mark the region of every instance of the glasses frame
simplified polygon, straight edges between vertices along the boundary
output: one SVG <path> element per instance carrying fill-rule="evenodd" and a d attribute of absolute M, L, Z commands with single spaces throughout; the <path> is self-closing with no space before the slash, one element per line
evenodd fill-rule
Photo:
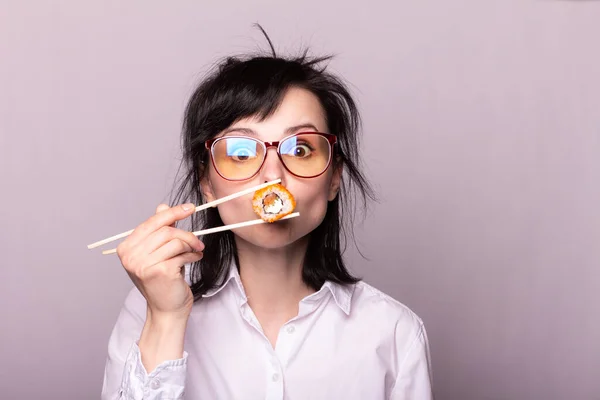
<path fill-rule="evenodd" d="M 309 179 L 317 177 L 325 173 L 330 166 L 332 161 L 335 147 L 337 140 L 337 135 L 315 131 L 303 131 L 287 136 L 279 141 L 265 141 L 249 136 L 235 135 L 223 136 L 205 141 L 205 146 L 209 153 L 212 164 L 216 172 L 224 179 L 230 181 L 242 181 L 250 179 L 257 175 L 263 167 L 266 160 L 269 148 L 274 147 L 276 148 L 277 155 L 285 169 L 291 174 L 297 177 Z M 246 178 L 240 179 L 231 179 L 222 175 L 216 165 L 213 154 L 214 146 L 218 142 L 229 138 L 240 138 L 253 140 L 260 144 L 264 149 L 264 156 L 262 161 L 256 172 L 252 175 Z M 305 134 L 310 134 L 322 136 L 329 142 L 330 149 L 329 158 L 323 171 L 318 174 L 310 176 L 303 176 L 293 173 L 287 166 L 283 160 L 280 150 L 281 143 L 291 138 Z"/>

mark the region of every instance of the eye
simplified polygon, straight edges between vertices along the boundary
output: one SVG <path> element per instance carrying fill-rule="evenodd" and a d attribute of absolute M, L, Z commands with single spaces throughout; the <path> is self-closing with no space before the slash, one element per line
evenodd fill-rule
<path fill-rule="evenodd" d="M 286 154 L 294 157 L 301 158 L 305 158 L 311 155 L 312 151 L 312 148 L 307 144 L 297 144 L 286 151 Z"/>
<path fill-rule="evenodd" d="M 241 162 L 246 161 L 250 158 L 254 156 L 256 156 L 247 148 L 237 148 L 232 153 L 231 151 L 230 156 L 233 160 Z"/>

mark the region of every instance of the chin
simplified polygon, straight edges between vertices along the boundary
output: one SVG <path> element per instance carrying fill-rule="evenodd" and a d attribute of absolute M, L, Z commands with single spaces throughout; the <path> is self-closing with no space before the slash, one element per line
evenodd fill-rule
<path fill-rule="evenodd" d="M 236 236 L 252 245 L 260 248 L 273 250 L 287 247 L 305 237 L 308 233 L 303 234 L 293 227 L 292 221 L 283 220 L 272 223 L 268 223 L 251 227 L 234 232 Z"/>

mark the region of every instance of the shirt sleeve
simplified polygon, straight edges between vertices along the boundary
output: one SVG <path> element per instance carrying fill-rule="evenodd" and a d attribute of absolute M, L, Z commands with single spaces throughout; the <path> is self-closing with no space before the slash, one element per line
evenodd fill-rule
<path fill-rule="evenodd" d="M 432 388 L 432 374 L 430 352 L 429 344 L 427 334 L 424 325 L 421 323 L 419 328 L 401 362 L 398 373 L 391 395 L 390 400 L 430 400 L 434 399 Z"/>
<path fill-rule="evenodd" d="M 105 366 L 104 378 L 101 396 L 101 400 L 167 400 L 183 399 L 184 393 L 188 353 L 184 351 L 182 359 L 164 361 L 151 372 L 147 373 L 141 361 L 141 355 L 138 345 L 138 340 L 145 322 L 146 308 L 146 302 L 137 288 L 133 288 L 127 297 L 119 315 L 110 337 L 108 347 L 108 354 Z"/>

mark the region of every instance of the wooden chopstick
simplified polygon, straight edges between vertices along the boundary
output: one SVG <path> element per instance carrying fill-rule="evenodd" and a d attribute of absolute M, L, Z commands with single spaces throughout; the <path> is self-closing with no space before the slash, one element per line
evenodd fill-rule
<path fill-rule="evenodd" d="M 238 197 L 255 192 L 256 191 L 271 185 L 276 184 L 282 182 L 279 178 L 272 181 L 250 188 L 241 191 L 224 197 L 202 205 L 197 206 L 194 212 L 196 212 L 213 207 Z M 121 233 L 93 243 L 88 245 L 87 248 L 92 249 L 98 247 L 102 245 L 119 239 L 130 235 L 134 231 L 133 229 L 126 232 Z"/>
<path fill-rule="evenodd" d="M 203 230 L 192 232 L 194 235 L 198 236 L 210 234 L 227 230 L 231 230 L 258 224 L 267 223 L 262 219 L 257 219 L 249 221 L 211 228 Z M 301 214 L 299 212 L 295 212 L 285 216 L 280 219 L 281 220 L 293 218 L 297 217 Z M 101 253 L 104 255 L 112 254 L 116 253 L 116 248 L 114 249 L 106 250 Z"/>

